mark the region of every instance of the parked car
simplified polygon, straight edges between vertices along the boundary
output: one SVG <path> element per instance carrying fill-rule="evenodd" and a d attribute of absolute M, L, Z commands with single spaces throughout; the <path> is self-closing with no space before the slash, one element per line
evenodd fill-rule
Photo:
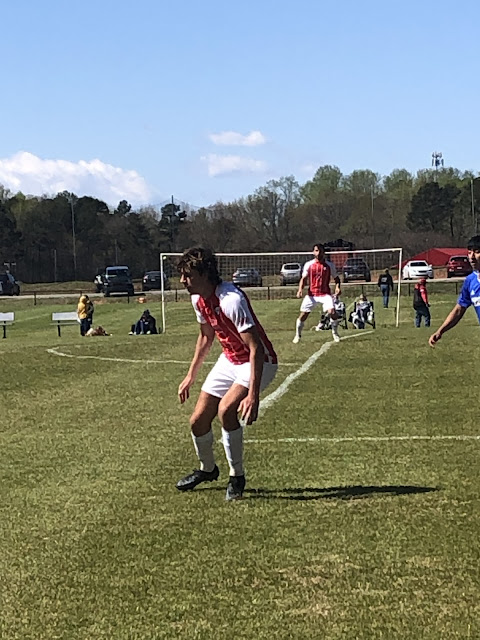
<path fill-rule="evenodd" d="M 450 258 L 447 264 L 447 278 L 454 277 L 463 277 L 467 276 L 472 272 L 472 268 L 467 256 L 460 255 L 450 257 Z"/>
<path fill-rule="evenodd" d="M 410 279 L 414 279 L 424 277 L 433 279 L 434 275 L 433 268 L 431 264 L 430 265 L 424 260 L 409 260 L 404 266 L 402 272 L 402 278 L 405 280 Z"/>
<path fill-rule="evenodd" d="M 149 291 L 154 289 L 158 290 L 161 289 L 161 271 L 149 271 L 145 273 L 143 277 L 142 284 L 143 291 Z M 164 271 L 163 273 L 164 291 L 170 289 L 170 283 Z"/>
<path fill-rule="evenodd" d="M 17 296 L 20 294 L 20 286 L 14 277 L 10 272 L 0 273 L 0 295 L 4 295 Z"/>
<path fill-rule="evenodd" d="M 232 282 L 236 285 L 241 286 L 262 286 L 262 278 L 259 271 L 254 268 L 238 268 L 233 274 L 232 278 Z"/>
<path fill-rule="evenodd" d="M 134 296 L 134 287 L 131 274 L 128 266 L 108 266 L 103 274 L 99 274 L 93 279 L 98 293 L 103 291 L 105 297 L 109 297 L 113 293 L 125 293 L 131 296 Z"/>
<path fill-rule="evenodd" d="M 289 284 L 297 284 L 300 282 L 302 274 L 302 264 L 295 262 L 297 263 L 289 263 L 283 264 L 280 271 L 281 279 L 281 285 L 283 286 Z"/>
<path fill-rule="evenodd" d="M 368 265 L 362 258 L 352 257 L 347 259 L 342 268 L 343 282 L 347 283 L 351 280 L 364 280 L 367 282 L 371 282 L 371 273 Z"/>

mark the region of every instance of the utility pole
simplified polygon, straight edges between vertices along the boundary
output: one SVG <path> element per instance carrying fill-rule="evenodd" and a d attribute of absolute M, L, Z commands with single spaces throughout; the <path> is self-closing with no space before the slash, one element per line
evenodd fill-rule
<path fill-rule="evenodd" d="M 375 249 L 376 240 L 375 235 L 375 229 L 374 208 L 374 187 L 375 186 L 371 185 L 371 210 L 372 232 L 372 248 Z"/>
<path fill-rule="evenodd" d="M 71 210 L 72 237 L 73 256 L 74 274 L 74 280 L 78 279 L 77 278 L 77 266 L 76 245 L 75 222 L 75 218 L 73 202 L 73 194 L 69 194 L 69 199 Z"/>
<path fill-rule="evenodd" d="M 443 167 L 444 165 L 443 155 L 442 152 L 433 151 L 432 156 L 432 165 L 434 168 L 434 181 L 437 182 L 437 177 L 438 167 Z"/>
<path fill-rule="evenodd" d="M 171 246 L 171 250 L 174 251 L 174 233 L 173 220 L 175 216 L 175 210 L 174 197 L 172 194 L 171 199 L 171 203 L 170 220 L 170 224 Z"/>

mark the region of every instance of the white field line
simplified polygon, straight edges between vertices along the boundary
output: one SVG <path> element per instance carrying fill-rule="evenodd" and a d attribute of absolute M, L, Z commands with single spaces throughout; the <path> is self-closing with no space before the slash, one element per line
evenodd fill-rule
<path fill-rule="evenodd" d="M 265 410 L 271 406 L 286 393 L 293 382 L 299 377 L 308 371 L 323 354 L 325 353 L 336 343 L 332 340 L 323 344 L 322 347 L 306 360 L 296 371 L 292 373 L 282 382 L 278 388 L 262 400 L 261 400 L 259 408 L 259 415 L 263 414 Z M 342 337 L 341 341 L 358 337 L 373 333 L 373 331 L 366 331 L 364 330 L 360 333 L 356 333 L 352 335 Z"/>
<path fill-rule="evenodd" d="M 292 437 L 273 439 L 245 439 L 245 443 L 256 444 L 298 443 L 315 443 L 319 444 L 324 443 L 361 442 L 379 442 L 404 441 L 480 441 L 480 435 L 435 435 L 431 436 L 425 435 L 411 435 L 407 436 L 367 436 L 323 437 Z"/>
<path fill-rule="evenodd" d="M 47 353 L 61 357 L 77 359 L 92 359 L 104 361 L 124 363 L 147 364 L 186 364 L 182 361 L 172 360 L 161 360 L 139 359 L 132 359 L 120 358 L 106 357 L 91 355 L 79 355 L 62 352 L 55 348 L 47 349 Z"/>
<path fill-rule="evenodd" d="M 71 354 L 59 351 L 58 348 L 49 348 L 46 352 L 61 357 L 77 359 L 93 359 L 103 361 L 123 363 L 144 364 L 169 364 L 190 365 L 191 361 L 171 360 L 161 360 L 139 359 L 116 358 L 112 357 L 105 357 L 93 355 L 81 355 Z M 281 366 L 293 367 L 298 366 L 298 363 L 281 363 Z M 204 364 L 214 365 L 216 363 L 212 361 L 213 362 L 205 362 Z"/>

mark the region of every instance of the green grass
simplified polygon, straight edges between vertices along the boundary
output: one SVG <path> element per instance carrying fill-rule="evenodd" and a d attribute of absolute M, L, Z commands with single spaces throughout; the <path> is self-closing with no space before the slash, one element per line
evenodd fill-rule
<path fill-rule="evenodd" d="M 247 490 L 243 502 L 228 505 L 224 500 L 227 469 L 221 445 L 217 445 L 220 481 L 185 495 L 175 489 L 176 480 L 196 465 L 187 421 L 194 402 L 179 406 L 175 393 L 191 358 L 197 330 L 190 304 L 184 302 L 168 305 L 168 333 L 158 336 L 127 336 L 129 327 L 143 307 L 122 299 L 97 302 L 94 321 L 113 333 L 109 338 L 81 339 L 77 327 L 65 327 L 60 340 L 50 322 L 51 311 L 71 309 L 73 303 L 32 305 L 32 301 L 1 301 L 1 311 L 16 311 L 16 323 L 0 343 L 2 370 L 2 419 L 0 429 L 0 590 L 1 598 L 0 637 L 8 639 L 144 639 L 177 638 L 422 639 L 480 638 L 478 531 L 480 527 L 478 440 L 354 440 L 358 437 L 478 435 L 478 412 L 475 402 L 478 326 L 472 312 L 432 350 L 427 345 L 428 329 L 413 329 L 413 310 L 403 308 L 400 329 L 392 328 L 393 310 L 377 309 L 378 330 L 332 346 L 246 433 Z M 282 365 L 268 395 L 331 336 L 306 330 L 301 345 L 291 344 L 299 300 L 256 301 L 255 307 L 277 349 Z M 432 297 L 433 327 L 438 326 L 454 302 L 450 295 Z M 160 318 L 159 302 L 149 302 L 150 311 Z M 50 347 L 74 357 L 63 357 L 47 352 Z"/>
<path fill-rule="evenodd" d="M 21 294 L 34 293 L 49 293 L 57 292 L 66 293 L 71 292 L 71 293 L 95 291 L 95 286 L 92 281 L 65 281 L 67 282 L 43 283 L 21 283 Z"/>

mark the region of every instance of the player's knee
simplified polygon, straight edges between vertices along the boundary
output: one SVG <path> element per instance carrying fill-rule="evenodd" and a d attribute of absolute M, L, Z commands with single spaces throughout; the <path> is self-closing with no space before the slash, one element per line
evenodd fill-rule
<path fill-rule="evenodd" d="M 228 430 L 229 425 L 236 425 L 238 421 L 237 413 L 238 411 L 238 403 L 233 404 L 229 402 L 225 402 L 221 401 L 218 408 L 218 417 L 222 426 Z"/>
<path fill-rule="evenodd" d="M 190 418 L 190 426 L 192 433 L 196 436 L 200 436 L 204 435 L 209 431 L 211 427 L 211 423 L 201 414 L 194 413 Z"/>

